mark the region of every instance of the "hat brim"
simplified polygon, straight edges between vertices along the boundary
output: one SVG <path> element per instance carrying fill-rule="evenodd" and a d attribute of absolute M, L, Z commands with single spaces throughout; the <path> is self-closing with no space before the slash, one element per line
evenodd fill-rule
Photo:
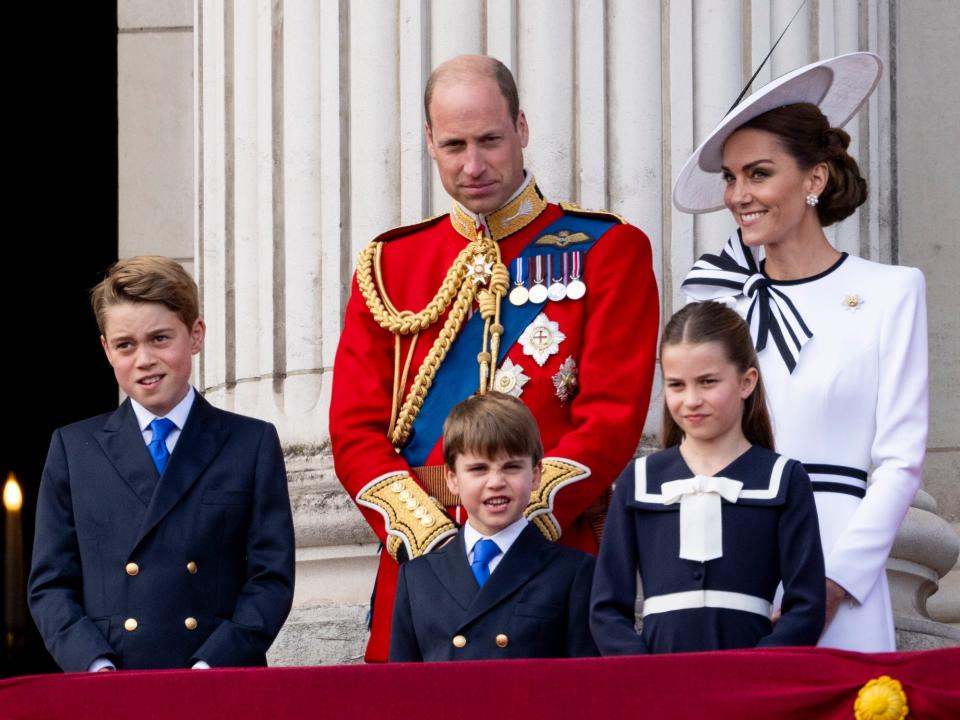
<path fill-rule="evenodd" d="M 855 52 L 816 62 L 799 68 L 772 81 L 733 108 L 686 162 L 679 174 L 673 190 L 673 203 L 679 210 L 689 213 L 704 213 L 722 209 L 724 188 L 721 176 L 723 147 L 729 136 L 745 123 L 772 109 L 796 103 L 811 103 L 818 106 L 832 127 L 843 127 L 856 113 L 878 84 L 882 68 L 881 57 L 869 52 Z"/>

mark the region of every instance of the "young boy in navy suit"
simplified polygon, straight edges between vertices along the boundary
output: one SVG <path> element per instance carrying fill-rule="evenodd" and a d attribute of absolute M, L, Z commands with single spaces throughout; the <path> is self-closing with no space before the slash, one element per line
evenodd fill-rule
<path fill-rule="evenodd" d="M 294 537 L 282 451 L 273 425 L 219 410 L 207 403 L 189 384 L 193 355 L 200 351 L 206 327 L 199 316 L 198 287 L 180 265 L 166 257 L 143 256 L 117 262 L 91 294 L 103 349 L 127 398 L 116 411 L 61 428 L 53 436 L 39 491 L 34 553 L 28 591 L 30 608 L 50 653 L 64 671 L 266 665 L 266 653 L 291 609 L 294 579 Z"/>
<path fill-rule="evenodd" d="M 453 408 L 444 425 L 443 446 L 447 484 L 467 512 L 467 522 L 445 547 L 402 564 L 399 576 L 390 647 L 390 662 L 583 656 L 598 654 L 588 628 L 589 596 L 595 558 L 582 552 L 550 543 L 523 515 L 533 490 L 539 486 L 543 448 L 535 419 L 524 403 L 512 396 L 494 392 L 469 398 Z"/>

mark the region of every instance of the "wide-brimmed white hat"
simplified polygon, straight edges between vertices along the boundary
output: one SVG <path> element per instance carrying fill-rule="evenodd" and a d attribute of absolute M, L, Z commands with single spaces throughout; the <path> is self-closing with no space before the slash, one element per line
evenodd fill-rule
<path fill-rule="evenodd" d="M 823 112 L 832 127 L 842 127 L 853 117 L 878 84 L 882 68 L 881 57 L 869 52 L 854 52 L 809 64 L 775 79 L 734 107 L 686 162 L 678 177 L 673 190 L 673 203 L 681 212 L 704 213 L 722 209 L 724 190 L 721 175 L 723 145 L 731 134 L 748 121 L 774 108 L 797 103 L 814 103 Z"/>

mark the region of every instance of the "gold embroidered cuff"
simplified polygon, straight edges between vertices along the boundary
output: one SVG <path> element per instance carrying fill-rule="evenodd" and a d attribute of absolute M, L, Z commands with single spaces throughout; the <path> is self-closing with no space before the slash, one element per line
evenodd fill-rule
<path fill-rule="evenodd" d="M 385 546 L 389 554 L 396 560 L 400 546 L 405 547 L 408 559 L 417 557 L 430 551 L 439 543 L 457 532 L 457 527 L 437 501 L 426 493 L 422 487 L 406 472 L 393 472 L 376 478 L 362 488 L 355 499 L 358 504 L 376 510 L 384 517 L 388 538 Z"/>
<path fill-rule="evenodd" d="M 562 488 L 572 483 L 588 478 L 592 472 L 587 467 L 575 461 L 562 458 L 544 458 L 540 485 L 533 493 L 524 514 L 529 521 L 536 525 L 548 540 L 555 541 L 560 537 L 562 530 L 553 513 L 553 509 L 556 493 Z"/>

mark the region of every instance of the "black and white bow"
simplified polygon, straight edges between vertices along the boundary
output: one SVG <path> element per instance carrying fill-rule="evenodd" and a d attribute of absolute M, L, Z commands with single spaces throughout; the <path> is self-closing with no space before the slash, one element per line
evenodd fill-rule
<path fill-rule="evenodd" d="M 729 238 L 720 255 L 704 254 L 695 264 L 682 283 L 683 290 L 693 299 L 699 301 L 717 300 L 741 294 L 751 299 L 746 318 L 757 352 L 764 350 L 771 335 L 790 374 L 795 370 L 802 347 L 814 336 L 804 322 L 793 302 L 761 273 L 754 251 L 744 245 L 738 228 Z"/>

